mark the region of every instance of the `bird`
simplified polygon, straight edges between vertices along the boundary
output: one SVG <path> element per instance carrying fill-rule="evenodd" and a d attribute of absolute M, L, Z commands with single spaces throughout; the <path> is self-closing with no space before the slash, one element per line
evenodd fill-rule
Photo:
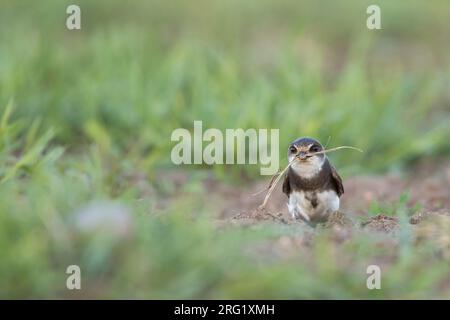
<path fill-rule="evenodd" d="M 344 189 L 342 180 L 334 167 L 328 159 L 325 153 L 317 153 L 325 150 L 318 140 L 308 137 L 301 137 L 292 142 L 289 146 L 287 154 L 289 162 L 292 163 L 285 175 L 283 183 L 282 190 L 288 197 L 288 209 L 293 218 L 302 220 L 311 226 L 315 226 L 320 223 L 326 223 L 329 217 L 334 213 L 338 212 L 340 204 L 340 198 L 344 193 Z"/>

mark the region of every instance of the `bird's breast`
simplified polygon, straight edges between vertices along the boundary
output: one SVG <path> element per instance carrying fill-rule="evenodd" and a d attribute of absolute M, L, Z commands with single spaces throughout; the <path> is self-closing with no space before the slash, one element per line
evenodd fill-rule
<path fill-rule="evenodd" d="M 294 215 L 296 209 L 302 212 L 302 215 L 305 214 L 312 220 L 321 219 L 327 218 L 331 213 L 338 211 L 340 202 L 339 198 L 337 194 L 334 190 L 308 191 L 301 190 L 299 191 L 294 191 L 290 194 L 288 206 L 290 213 Z"/>

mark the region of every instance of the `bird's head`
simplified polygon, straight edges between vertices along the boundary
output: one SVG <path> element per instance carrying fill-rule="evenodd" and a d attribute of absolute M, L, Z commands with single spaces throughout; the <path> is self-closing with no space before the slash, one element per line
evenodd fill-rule
<path fill-rule="evenodd" d="M 314 154 L 316 153 L 324 150 L 324 149 L 320 142 L 312 138 L 307 137 L 303 137 L 297 139 L 290 144 L 288 150 L 288 159 L 291 163 L 296 157 L 297 159 L 292 165 L 293 170 L 298 174 L 303 177 L 308 178 L 317 174 L 321 169 L 324 162 L 326 158 L 326 154 Z"/>

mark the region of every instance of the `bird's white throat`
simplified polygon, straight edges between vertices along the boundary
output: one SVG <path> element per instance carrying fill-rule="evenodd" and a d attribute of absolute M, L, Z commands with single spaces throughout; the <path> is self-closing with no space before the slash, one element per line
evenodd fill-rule
<path fill-rule="evenodd" d="M 322 168 L 326 158 L 325 156 L 323 157 L 314 156 L 307 159 L 309 160 L 306 161 L 294 161 L 294 162 L 291 166 L 295 173 L 303 178 L 309 179 L 312 178 L 318 174 Z M 289 161 L 293 160 L 294 156 L 290 156 Z"/>

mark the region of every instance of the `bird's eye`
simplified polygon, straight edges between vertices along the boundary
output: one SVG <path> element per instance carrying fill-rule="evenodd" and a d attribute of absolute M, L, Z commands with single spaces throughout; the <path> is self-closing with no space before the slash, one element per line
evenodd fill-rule
<path fill-rule="evenodd" d="M 320 147 L 316 145 L 313 145 L 310 149 L 311 152 L 319 152 L 320 151 Z"/>
<path fill-rule="evenodd" d="M 297 151 L 297 149 L 293 146 L 292 145 L 289 149 L 290 152 L 292 153 L 296 153 Z"/>

